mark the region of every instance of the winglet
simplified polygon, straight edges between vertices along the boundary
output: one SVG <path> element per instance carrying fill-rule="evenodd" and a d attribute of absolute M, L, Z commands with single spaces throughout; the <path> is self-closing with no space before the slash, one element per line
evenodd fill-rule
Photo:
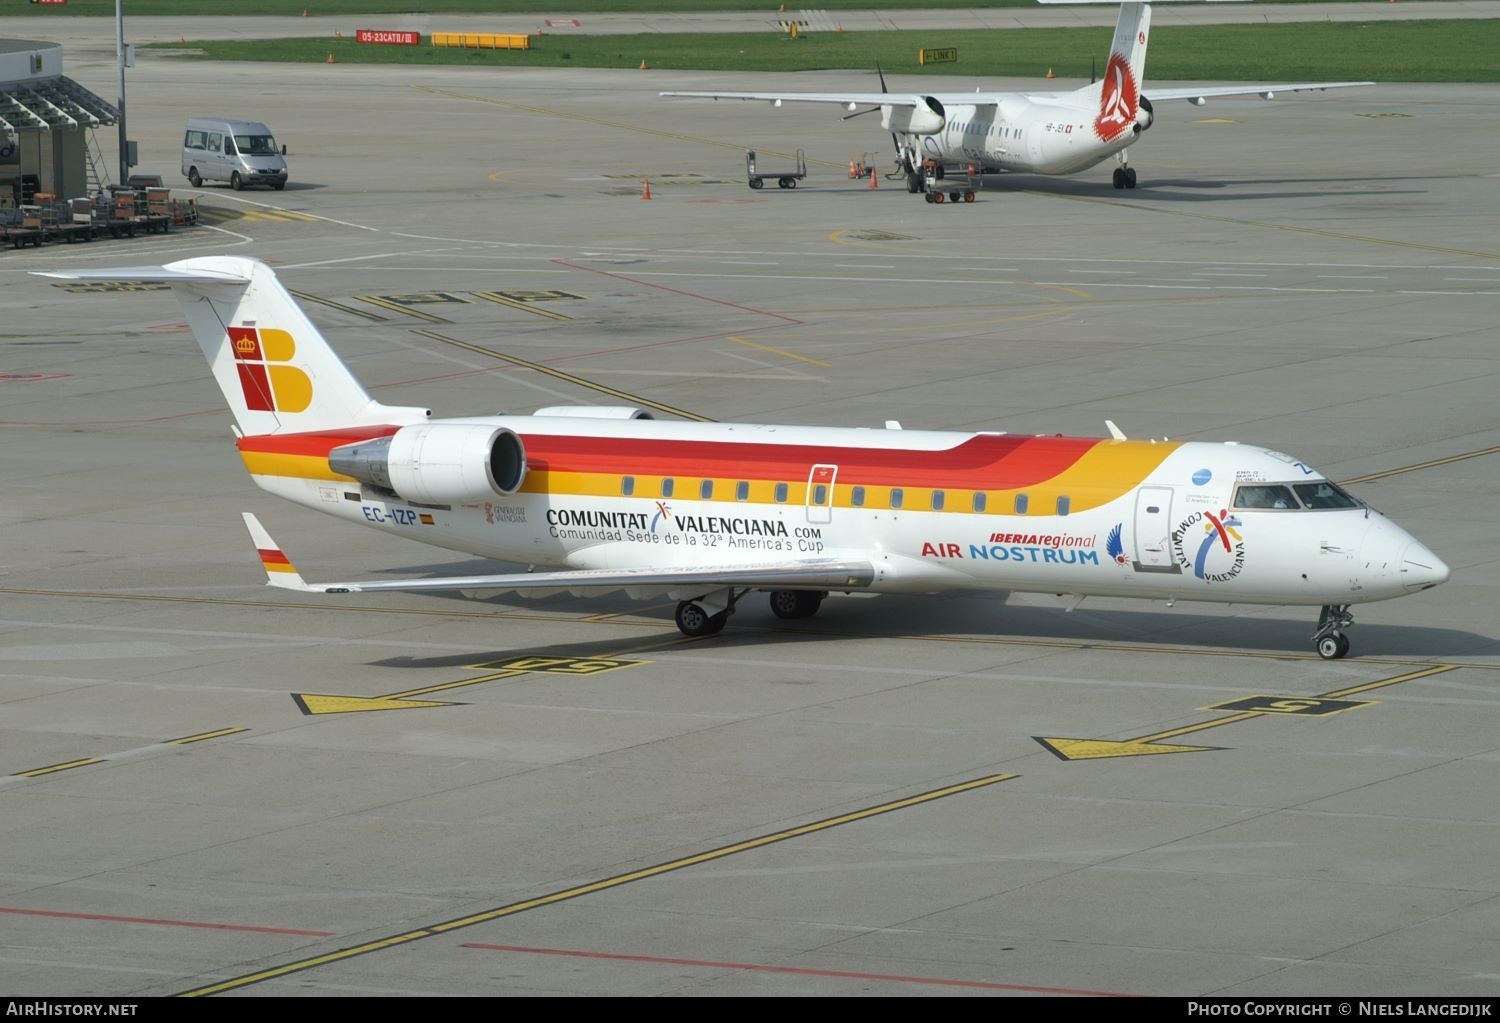
<path fill-rule="evenodd" d="M 268 585 L 306 592 L 315 591 L 302 578 L 290 561 L 253 514 L 242 512 L 244 520 L 268 577 Z"/>
<path fill-rule="evenodd" d="M 1126 440 L 1126 436 L 1117 426 L 1112 420 L 1106 419 L 1105 422 L 1113 439 L 1116 440 Z"/>

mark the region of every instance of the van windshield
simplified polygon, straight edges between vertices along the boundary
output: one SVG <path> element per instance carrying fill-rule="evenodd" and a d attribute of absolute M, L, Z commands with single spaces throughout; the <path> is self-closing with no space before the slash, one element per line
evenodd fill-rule
<path fill-rule="evenodd" d="M 238 149 L 239 153 L 246 155 L 275 155 L 278 151 L 273 137 L 269 135 L 253 135 L 243 134 L 234 136 L 234 140 Z"/>

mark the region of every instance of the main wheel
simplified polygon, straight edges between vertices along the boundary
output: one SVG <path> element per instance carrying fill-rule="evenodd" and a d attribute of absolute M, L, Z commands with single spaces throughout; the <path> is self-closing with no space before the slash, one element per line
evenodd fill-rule
<path fill-rule="evenodd" d="M 1125 186 L 1125 175 L 1123 169 L 1117 167 L 1113 172 L 1112 180 L 1114 189 L 1123 189 Z"/>
<path fill-rule="evenodd" d="M 921 191 L 921 179 L 917 174 L 909 172 L 906 175 L 906 185 L 908 193 L 915 194 Z"/>
<path fill-rule="evenodd" d="M 238 171 L 232 173 L 230 181 L 231 188 L 237 191 L 243 189 L 243 181 Z"/>
<path fill-rule="evenodd" d="M 189 171 L 187 176 L 192 187 L 197 188 L 201 186 L 202 180 L 197 168 L 192 166 Z"/>
<path fill-rule="evenodd" d="M 1137 182 L 1137 176 L 1135 168 L 1127 168 L 1124 175 L 1125 187 L 1128 189 L 1135 189 Z"/>
<path fill-rule="evenodd" d="M 756 190 L 761 190 L 764 186 L 764 181 L 760 178 L 751 178 L 749 181 L 749 188 Z"/>
<path fill-rule="evenodd" d="M 727 621 L 728 609 L 712 616 L 700 605 L 693 601 L 684 601 L 679 603 L 675 613 L 675 620 L 678 628 L 685 635 L 692 637 L 714 635 L 722 631 Z"/>
<path fill-rule="evenodd" d="M 809 617 L 816 613 L 823 598 L 823 594 L 811 591 L 792 591 L 780 590 L 769 593 L 769 601 L 772 611 L 778 618 L 791 619 Z"/>

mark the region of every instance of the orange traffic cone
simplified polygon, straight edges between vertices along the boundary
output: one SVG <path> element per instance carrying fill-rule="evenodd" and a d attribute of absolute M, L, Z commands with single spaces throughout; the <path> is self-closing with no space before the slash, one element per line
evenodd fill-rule
<path fill-rule="evenodd" d="M 342 40 L 342 35 L 341 30 L 336 30 L 335 35 L 335 40 Z"/>
<path fill-rule="evenodd" d="M 643 188 L 641 198 L 644 200 L 651 200 L 652 196 L 649 182 L 649 178 L 645 178 L 643 184 Z"/>
<path fill-rule="evenodd" d="M 646 60 L 643 59 L 640 65 L 639 64 L 639 69 L 643 70 L 647 70 L 648 66 Z"/>
<path fill-rule="evenodd" d="M 308 16 L 308 9 L 304 8 L 302 14 L 303 18 Z"/>
<path fill-rule="evenodd" d="M 333 54 L 329 51 L 326 62 L 328 64 L 334 64 L 335 60 Z"/>
<path fill-rule="evenodd" d="M 1045 77 L 1048 79 L 1053 79 L 1055 76 L 1051 67 L 1049 67 L 1048 71 Z"/>
<path fill-rule="evenodd" d="M 878 189 L 878 176 L 877 168 L 872 166 L 869 169 L 870 184 L 868 189 Z"/>

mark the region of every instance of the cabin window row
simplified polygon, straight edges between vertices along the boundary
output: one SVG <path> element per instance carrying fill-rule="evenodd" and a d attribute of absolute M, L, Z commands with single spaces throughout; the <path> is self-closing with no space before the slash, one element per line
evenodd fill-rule
<path fill-rule="evenodd" d="M 852 507 L 900 509 L 917 506 L 907 504 L 905 488 L 868 488 L 864 486 L 854 486 L 849 489 L 849 502 Z M 814 482 L 808 503 L 820 507 L 830 505 L 829 484 Z M 966 492 L 969 496 L 969 511 L 981 514 L 988 512 L 988 494 L 982 491 Z M 936 489 L 929 491 L 928 508 L 935 511 L 948 510 L 949 502 L 946 490 Z M 1029 512 L 1029 495 L 1017 492 L 1012 498 L 1010 514 L 1025 515 Z M 697 497 L 702 500 L 714 500 L 717 481 L 710 479 L 698 480 Z M 790 497 L 790 484 L 777 481 L 772 489 L 774 504 L 788 504 Z M 734 482 L 733 499 L 744 503 L 751 499 L 751 482 L 742 480 Z M 675 497 L 677 481 L 673 478 L 661 478 L 658 493 L 662 499 Z M 632 476 L 621 477 L 621 495 L 628 497 L 636 495 L 637 479 Z M 1066 516 L 1070 513 L 1071 498 L 1065 495 L 1055 499 L 1055 515 Z"/>

